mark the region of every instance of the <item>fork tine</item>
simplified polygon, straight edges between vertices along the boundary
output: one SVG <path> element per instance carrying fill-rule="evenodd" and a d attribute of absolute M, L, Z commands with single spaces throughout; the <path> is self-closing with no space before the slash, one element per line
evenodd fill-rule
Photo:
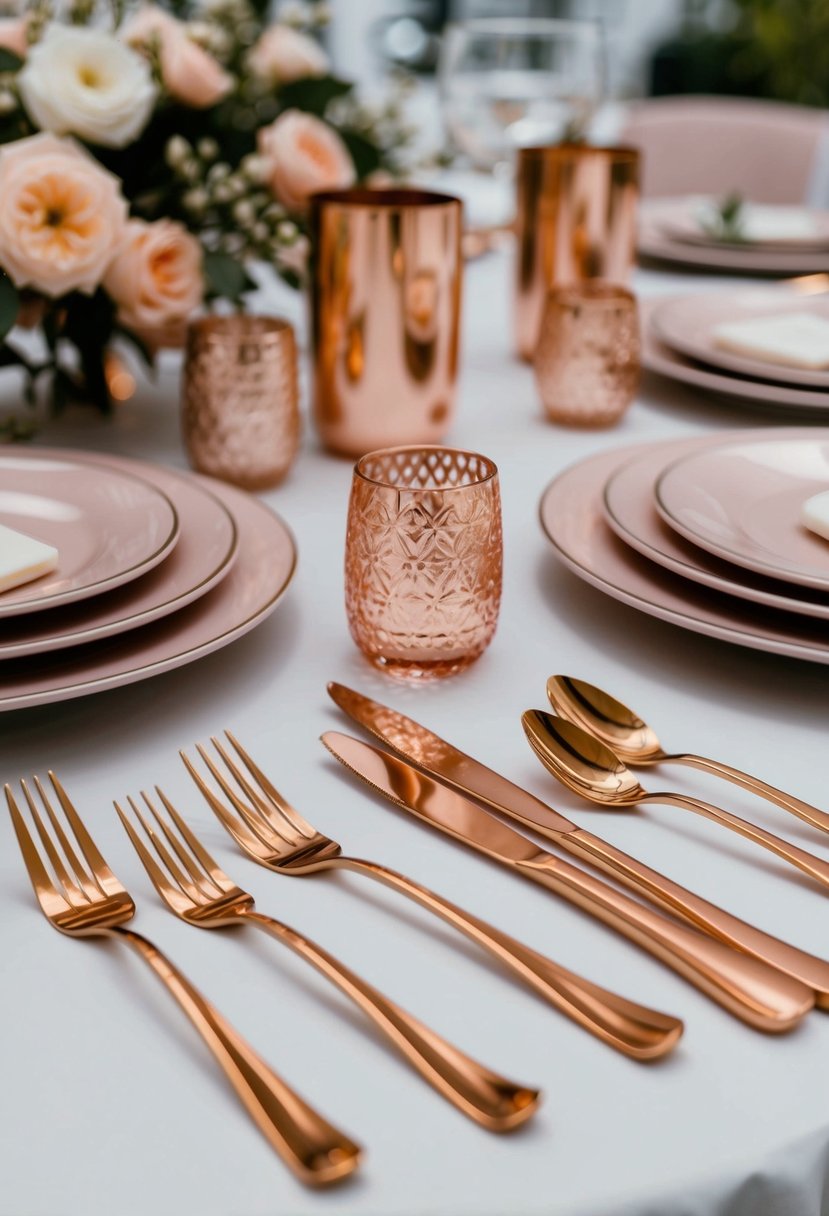
<path fill-rule="evenodd" d="M 271 783 L 229 731 L 224 731 L 252 777 L 260 783 L 261 791 L 252 786 L 219 741 L 213 736 L 210 740 L 237 782 L 273 829 L 289 844 L 296 845 L 296 841 L 284 835 L 284 823 L 307 840 L 313 840 L 316 834 L 309 823 L 282 798 L 282 794 Z"/>
<path fill-rule="evenodd" d="M 25 779 L 21 779 L 20 784 L 31 816 L 55 877 L 70 905 L 83 904 L 88 902 L 87 895 L 70 876 L 56 847 L 42 820 Z"/>
<path fill-rule="evenodd" d="M 190 900 L 197 903 L 203 903 L 205 899 L 212 899 L 215 895 L 204 891 L 199 883 L 195 883 L 183 872 L 158 834 L 132 798 L 128 796 L 128 803 L 164 867 L 172 879 Z M 155 813 L 155 809 L 146 794 L 142 792 L 142 796 L 150 811 Z"/>
<path fill-rule="evenodd" d="M 38 812 L 36 804 L 25 781 L 21 779 L 21 785 L 31 814 L 58 877 L 65 887 L 70 903 L 73 902 L 73 894 L 80 897 L 82 901 L 90 901 L 95 899 L 101 894 L 105 894 L 96 880 L 88 875 L 59 819 L 54 810 L 39 777 L 35 775 L 34 784 L 64 855 L 75 876 L 74 882 L 63 865 Z"/>
<path fill-rule="evenodd" d="M 131 821 L 117 801 L 113 805 L 149 877 L 162 899 L 179 906 L 183 898 L 189 902 L 189 896 L 183 896 L 181 891 L 175 886 L 160 867 L 150 852 L 146 847 Z M 132 798 L 127 798 L 132 810 L 141 819 L 140 813 Z"/>
<path fill-rule="evenodd" d="M 43 862 L 15 800 L 10 786 L 6 784 L 4 788 L 7 803 L 15 832 L 27 872 L 39 903 L 47 915 L 71 911 L 71 906 L 57 889 Z M 43 901 L 48 898 L 49 906 Z"/>
<path fill-rule="evenodd" d="M 84 856 L 91 869 L 98 885 L 106 894 L 121 893 L 124 888 L 109 868 L 56 775 L 52 770 L 48 770 L 48 775 L 66 817 Z"/>
<path fill-rule="evenodd" d="M 273 846 L 272 838 L 273 831 L 258 811 L 249 807 L 241 800 L 231 784 L 215 763 L 202 745 L 197 744 L 197 751 L 216 782 L 229 800 L 241 819 L 244 826 L 249 829 L 248 836 L 252 833 L 257 851 L 260 853 L 263 845 L 270 851 Z M 202 780 L 197 783 L 214 809 L 224 820 L 228 816 L 234 818 L 213 794 Z M 280 833 L 280 837 L 286 845 L 290 843 Z"/>
<path fill-rule="evenodd" d="M 285 799 L 255 762 L 247 751 L 230 731 L 225 730 L 224 734 L 240 758 L 254 778 L 258 781 L 262 789 L 272 802 L 274 808 L 301 834 L 311 840 L 316 834 L 313 828 Z M 224 749 L 220 749 L 224 757 Z"/>
<path fill-rule="evenodd" d="M 165 837 L 189 875 L 202 897 L 212 900 L 224 893 L 199 865 L 145 791 L 141 790 L 141 796 Z M 164 803 L 168 802 L 157 786 L 156 790 Z"/>
<path fill-rule="evenodd" d="M 278 805 L 272 805 L 264 794 L 256 789 L 234 761 L 217 737 L 211 736 L 211 742 L 230 774 L 236 782 L 239 788 L 250 800 L 253 805 L 247 809 L 265 823 L 270 831 L 276 833 L 283 842 L 293 849 L 297 843 L 296 836 L 298 831 L 287 816 L 283 814 Z M 306 832 L 299 832 L 300 836 L 306 837 Z"/>
<path fill-rule="evenodd" d="M 246 824 L 233 815 L 216 796 L 184 751 L 180 750 L 179 754 L 188 772 L 214 813 L 229 833 L 237 842 L 243 850 L 262 860 L 270 854 L 270 850 L 266 847 L 260 838 L 247 828 Z"/>
<path fill-rule="evenodd" d="M 214 886 L 223 894 L 235 889 L 235 885 L 222 870 L 160 788 L 156 786 L 156 792 L 181 835 L 196 858 L 204 868 Z M 156 817 L 165 829 L 171 842 L 176 846 L 176 839 L 157 812 L 153 810 Z M 183 861 L 187 855 L 183 847 L 180 855 Z"/>

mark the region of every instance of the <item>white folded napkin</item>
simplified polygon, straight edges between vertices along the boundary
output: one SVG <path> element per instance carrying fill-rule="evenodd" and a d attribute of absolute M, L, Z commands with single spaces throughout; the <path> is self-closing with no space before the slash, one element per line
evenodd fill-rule
<path fill-rule="evenodd" d="M 19 586 L 40 577 L 56 568 L 58 561 L 58 550 L 51 546 L 17 531 L 0 524 L 0 592 Z"/>
<path fill-rule="evenodd" d="M 714 346 L 740 354 L 748 355 L 761 361 L 814 370 L 829 368 L 829 320 L 813 313 L 799 312 L 773 316 L 766 316 L 718 324 L 712 331 Z"/>
<path fill-rule="evenodd" d="M 776 206 L 751 203 L 743 203 L 740 208 L 738 221 L 740 239 L 748 242 L 773 241 L 802 241 L 819 234 L 814 216 L 805 208 L 794 206 Z M 704 200 L 698 204 L 695 215 L 700 228 L 708 233 L 717 228 L 719 217 L 719 206 L 712 200 Z"/>
<path fill-rule="evenodd" d="M 805 527 L 829 541 L 829 489 L 811 497 L 802 505 L 800 520 Z"/>

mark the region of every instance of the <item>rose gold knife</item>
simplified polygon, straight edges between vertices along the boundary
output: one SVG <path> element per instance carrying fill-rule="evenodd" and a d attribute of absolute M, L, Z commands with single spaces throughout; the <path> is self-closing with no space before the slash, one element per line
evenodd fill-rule
<path fill-rule="evenodd" d="M 766 933 L 718 907 L 575 824 L 524 789 L 459 750 L 413 720 L 342 685 L 332 683 L 327 686 L 332 699 L 347 714 L 391 748 L 445 784 L 553 841 L 559 848 L 605 872 L 630 889 L 722 941 L 760 959 L 804 983 L 815 992 L 818 1007 L 829 1009 L 829 963 Z"/>
<path fill-rule="evenodd" d="M 576 904 L 654 955 L 730 1011 L 759 1030 L 780 1032 L 792 1028 L 814 1005 L 814 992 L 773 968 L 688 927 L 668 919 L 548 852 L 463 796 L 428 777 L 402 759 L 339 732 L 326 732 L 321 740 L 335 757 L 374 789 L 427 822 Z"/>

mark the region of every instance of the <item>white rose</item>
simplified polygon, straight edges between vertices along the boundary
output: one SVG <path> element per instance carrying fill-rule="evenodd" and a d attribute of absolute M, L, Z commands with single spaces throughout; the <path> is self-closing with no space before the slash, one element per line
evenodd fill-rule
<path fill-rule="evenodd" d="M 308 77 L 324 76 L 329 71 L 329 59 L 319 44 L 309 37 L 283 24 L 275 24 L 265 30 L 249 54 L 248 65 L 254 73 L 274 83 L 284 84 Z"/>
<path fill-rule="evenodd" d="M 20 93 L 28 114 L 39 128 L 58 134 L 73 134 L 91 143 L 109 147 L 123 147 L 135 140 L 147 124 L 157 96 L 149 66 L 141 56 L 104 31 L 88 28 L 55 25 L 49 26 L 42 40 L 31 48 L 25 65 L 18 77 Z"/>

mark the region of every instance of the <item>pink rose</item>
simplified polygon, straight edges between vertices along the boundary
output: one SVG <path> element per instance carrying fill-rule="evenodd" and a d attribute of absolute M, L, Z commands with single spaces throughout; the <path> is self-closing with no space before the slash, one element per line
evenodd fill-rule
<path fill-rule="evenodd" d="M 6 49 L 22 58 L 26 56 L 28 49 L 28 38 L 27 34 L 29 19 L 26 15 L 21 17 L 10 17 L 0 18 L 0 48 Z"/>
<path fill-rule="evenodd" d="M 53 298 L 77 289 L 90 295 L 96 289 L 124 236 L 127 208 L 118 179 L 72 141 L 43 133 L 3 145 L 0 149 L 0 263 L 18 287 L 31 287 Z"/>
<path fill-rule="evenodd" d="M 159 45 L 160 65 L 163 84 L 170 95 L 184 105 L 199 109 L 215 105 L 231 91 L 234 79 L 219 65 L 218 61 L 189 37 L 186 25 L 156 6 L 150 4 L 142 7 L 124 27 L 122 36 L 133 47 L 145 47 L 157 39 Z"/>
<path fill-rule="evenodd" d="M 187 319 L 202 302 L 204 286 L 202 270 L 202 251 L 199 242 L 179 223 L 164 218 L 152 223 L 134 219 L 128 223 L 125 238 L 104 279 L 104 287 L 117 305 L 119 320 L 127 327 L 148 338 L 152 345 L 178 345 L 183 337 Z"/>
<path fill-rule="evenodd" d="M 321 120 L 307 113 L 293 109 L 285 112 L 258 133 L 258 150 L 267 165 L 267 175 L 272 192 L 290 211 L 299 212 L 304 210 L 311 194 L 322 190 L 347 188 L 354 183 L 356 175 L 353 162 L 346 146 L 336 131 Z"/>
<path fill-rule="evenodd" d="M 316 41 L 284 24 L 274 24 L 264 31 L 250 52 L 248 58 L 249 67 L 257 75 L 274 83 L 285 84 L 300 79 L 325 75 L 330 67 L 328 57 Z"/>

